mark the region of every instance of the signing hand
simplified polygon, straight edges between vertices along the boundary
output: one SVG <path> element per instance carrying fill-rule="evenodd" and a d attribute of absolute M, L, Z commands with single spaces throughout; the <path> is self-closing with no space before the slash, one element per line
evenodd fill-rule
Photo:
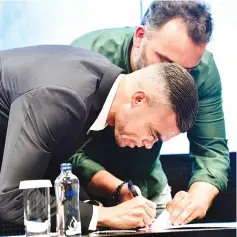
<path fill-rule="evenodd" d="M 152 202 L 141 196 L 137 197 L 113 207 L 103 208 L 102 206 L 99 210 L 99 215 L 98 226 L 110 227 L 116 229 L 131 229 L 141 227 L 146 227 L 154 221 L 156 213 L 156 204 Z"/>

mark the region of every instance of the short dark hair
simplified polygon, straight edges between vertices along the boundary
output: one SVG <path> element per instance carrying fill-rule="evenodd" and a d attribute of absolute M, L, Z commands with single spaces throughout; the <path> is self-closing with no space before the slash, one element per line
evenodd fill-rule
<path fill-rule="evenodd" d="M 146 26 L 151 29 L 157 29 L 169 21 L 175 18 L 182 18 L 187 27 L 188 36 L 192 39 L 192 41 L 198 44 L 207 43 L 210 41 L 213 29 L 213 20 L 209 8 L 205 3 L 195 0 L 188 0 L 166 1 L 155 0 L 151 4 L 147 10 L 142 20 L 141 24 Z"/>
<path fill-rule="evenodd" d="M 165 85 L 165 94 L 169 94 L 167 96 L 172 108 L 176 114 L 177 125 L 181 133 L 187 132 L 193 125 L 195 121 L 198 111 L 198 92 L 197 87 L 191 75 L 182 67 L 175 63 L 160 63 L 163 68 L 163 74 Z"/>

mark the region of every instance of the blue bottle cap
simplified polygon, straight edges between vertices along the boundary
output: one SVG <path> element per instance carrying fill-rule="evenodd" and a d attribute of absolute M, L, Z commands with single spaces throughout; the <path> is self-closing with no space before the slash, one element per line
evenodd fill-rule
<path fill-rule="evenodd" d="M 71 163 L 63 163 L 60 165 L 60 169 L 63 170 L 71 170 L 72 168 L 72 167 Z"/>

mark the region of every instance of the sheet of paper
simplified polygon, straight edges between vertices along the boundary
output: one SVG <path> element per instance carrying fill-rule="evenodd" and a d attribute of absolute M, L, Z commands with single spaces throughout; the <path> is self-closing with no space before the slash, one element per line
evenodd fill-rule
<path fill-rule="evenodd" d="M 170 220 L 169 219 L 170 215 L 168 211 L 166 210 L 164 210 L 156 219 L 153 224 L 152 223 L 151 229 L 166 229 L 172 226 L 172 224 Z"/>
<path fill-rule="evenodd" d="M 150 228 L 144 228 L 141 230 L 166 230 L 170 229 L 197 228 L 237 228 L 237 222 L 231 222 L 213 223 L 199 223 L 189 224 L 183 225 L 173 226 L 170 220 L 169 219 L 170 215 L 168 211 L 166 210 L 164 210 L 160 215 L 154 222 Z"/>

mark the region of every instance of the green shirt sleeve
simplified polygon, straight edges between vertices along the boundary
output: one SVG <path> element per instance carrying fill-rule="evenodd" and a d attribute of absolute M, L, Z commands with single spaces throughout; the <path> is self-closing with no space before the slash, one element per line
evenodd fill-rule
<path fill-rule="evenodd" d="M 69 162 L 73 164 L 72 165 L 73 173 L 79 178 L 81 185 L 85 188 L 86 188 L 89 182 L 94 175 L 98 172 L 102 170 L 105 170 L 105 168 L 96 162 L 87 157 L 86 153 L 85 153 L 82 151 L 75 154 L 75 155 L 70 158 Z"/>
<path fill-rule="evenodd" d="M 222 91 L 220 77 L 212 55 L 208 52 L 203 56 L 202 63 L 191 73 L 196 81 L 199 91 L 199 109 L 197 118 L 192 129 L 188 132 L 188 136 L 190 143 L 190 152 L 194 157 L 194 162 L 191 180 L 190 179 L 189 186 L 195 182 L 200 181 L 207 182 L 215 186 L 221 191 L 227 187 L 227 180 L 229 168 L 229 155 L 225 130 L 225 125 L 222 104 Z"/>
<path fill-rule="evenodd" d="M 95 51 L 96 53 L 96 49 L 94 49 L 94 48 L 96 44 L 94 42 L 97 38 L 97 33 L 99 33 L 99 31 L 94 31 L 96 32 L 90 32 L 79 37 L 74 40 L 71 44 L 72 46 L 79 47 L 90 50 L 91 51 Z"/>

